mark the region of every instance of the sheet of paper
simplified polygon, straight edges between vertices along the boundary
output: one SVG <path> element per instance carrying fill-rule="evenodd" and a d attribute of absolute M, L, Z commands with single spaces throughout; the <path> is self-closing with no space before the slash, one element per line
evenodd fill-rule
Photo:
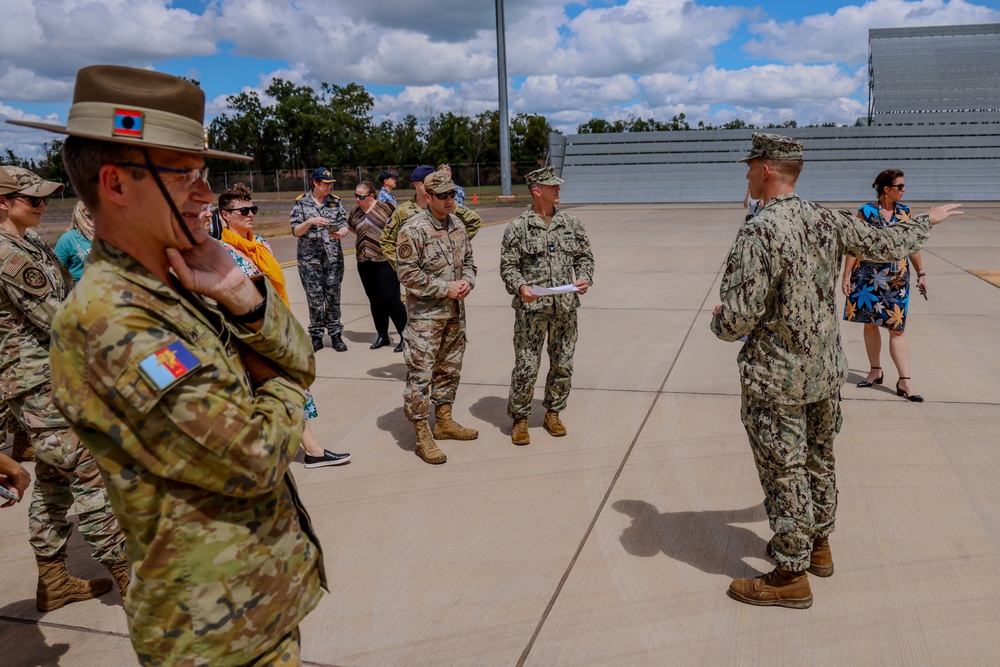
<path fill-rule="evenodd" d="M 535 285 L 531 285 L 531 291 L 533 296 L 540 296 L 570 293 L 579 291 L 575 285 L 570 284 L 550 288 L 542 287 Z"/>

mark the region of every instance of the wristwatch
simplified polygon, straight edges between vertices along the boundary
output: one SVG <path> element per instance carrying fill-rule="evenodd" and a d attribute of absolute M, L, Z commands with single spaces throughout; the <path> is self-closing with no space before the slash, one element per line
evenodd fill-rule
<path fill-rule="evenodd" d="M 237 323 L 244 324 L 248 324 L 262 319 L 265 315 L 267 303 L 267 296 L 265 291 L 262 301 L 256 306 L 246 313 L 239 315 L 234 314 L 223 308 L 224 311 L 229 319 Z"/>

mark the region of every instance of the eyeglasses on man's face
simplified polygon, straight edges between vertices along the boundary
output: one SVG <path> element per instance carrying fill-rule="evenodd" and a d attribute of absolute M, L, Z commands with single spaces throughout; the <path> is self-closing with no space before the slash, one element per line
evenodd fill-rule
<path fill-rule="evenodd" d="M 179 169 L 159 166 L 125 162 L 116 162 L 116 166 L 142 169 L 155 171 L 159 173 L 174 174 L 181 175 L 183 184 L 187 187 L 191 187 L 200 181 L 207 185 L 209 169 L 208 167 L 198 168 Z"/>
<path fill-rule="evenodd" d="M 256 215 L 259 209 L 257 205 L 253 205 L 246 207 L 233 208 L 227 209 L 222 209 L 228 212 L 238 212 L 241 216 L 245 217 L 251 214 Z"/>
<path fill-rule="evenodd" d="M 50 196 L 34 196 L 15 194 L 5 195 L 9 198 L 16 198 L 26 200 L 32 208 L 37 208 L 48 204 Z"/>
<path fill-rule="evenodd" d="M 456 199 L 457 194 L 455 190 L 443 193 L 434 193 L 434 197 L 439 200 L 443 201 L 449 199 Z"/>

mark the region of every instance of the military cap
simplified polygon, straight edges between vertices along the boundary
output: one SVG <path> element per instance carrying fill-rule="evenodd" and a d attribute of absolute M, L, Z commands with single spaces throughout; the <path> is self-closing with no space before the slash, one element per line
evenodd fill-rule
<path fill-rule="evenodd" d="M 332 177 L 332 172 L 327 168 L 323 167 L 319 167 L 314 169 L 311 176 L 312 180 L 327 183 L 333 183 L 337 181 Z"/>
<path fill-rule="evenodd" d="M 803 141 L 776 134 L 754 132 L 752 136 L 752 148 L 750 154 L 738 161 L 744 163 L 756 158 L 772 160 L 803 160 Z"/>
<path fill-rule="evenodd" d="M 114 65 L 95 65 L 78 70 L 72 103 L 65 126 L 9 119 L 10 123 L 88 139 L 191 153 L 206 157 L 251 161 L 252 157 L 208 149 L 207 129 L 204 126 L 205 94 L 197 85 L 176 76 L 148 70 Z"/>
<path fill-rule="evenodd" d="M 425 177 L 423 181 L 425 190 L 432 193 L 443 193 L 456 190 L 456 186 L 447 172 L 442 172 L 436 171 Z"/>
<path fill-rule="evenodd" d="M 64 187 L 61 183 L 44 180 L 36 174 L 24 168 L 12 166 L 0 167 L 0 195 L 19 194 L 27 196 L 43 197 L 63 191 Z"/>
<path fill-rule="evenodd" d="M 378 182 L 381 183 L 388 179 L 394 179 L 398 177 L 398 173 L 394 172 L 390 170 L 383 170 L 378 176 Z"/>
<path fill-rule="evenodd" d="M 410 182 L 423 182 L 427 176 L 435 172 L 435 170 L 432 166 L 426 165 L 421 165 L 414 169 L 410 176 Z"/>
<path fill-rule="evenodd" d="M 525 181 L 529 187 L 536 184 L 541 185 L 560 185 L 566 181 L 556 176 L 554 167 L 552 165 L 532 171 L 525 176 Z"/>

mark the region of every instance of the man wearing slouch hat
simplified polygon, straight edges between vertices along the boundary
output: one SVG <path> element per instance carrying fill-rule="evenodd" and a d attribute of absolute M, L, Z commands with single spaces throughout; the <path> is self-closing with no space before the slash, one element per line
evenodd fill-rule
<path fill-rule="evenodd" d="M 288 469 L 302 438 L 304 391 L 314 380 L 314 361 L 309 338 L 265 279 L 248 279 L 223 246 L 206 235 L 199 220 L 200 208 L 214 199 L 206 180 L 205 158 L 241 159 L 245 157 L 208 149 L 203 124 L 204 92 L 178 77 L 139 69 L 101 65 L 79 70 L 67 126 L 17 123 L 70 135 L 63 147 L 63 160 L 75 188 L 95 220 L 95 236 L 87 271 L 54 318 L 51 360 L 55 403 L 103 469 L 112 505 L 126 535 L 132 578 L 126 602 L 131 640 L 141 664 L 291 665 L 300 663 L 298 624 L 318 602 L 325 580 L 320 547 Z"/>

